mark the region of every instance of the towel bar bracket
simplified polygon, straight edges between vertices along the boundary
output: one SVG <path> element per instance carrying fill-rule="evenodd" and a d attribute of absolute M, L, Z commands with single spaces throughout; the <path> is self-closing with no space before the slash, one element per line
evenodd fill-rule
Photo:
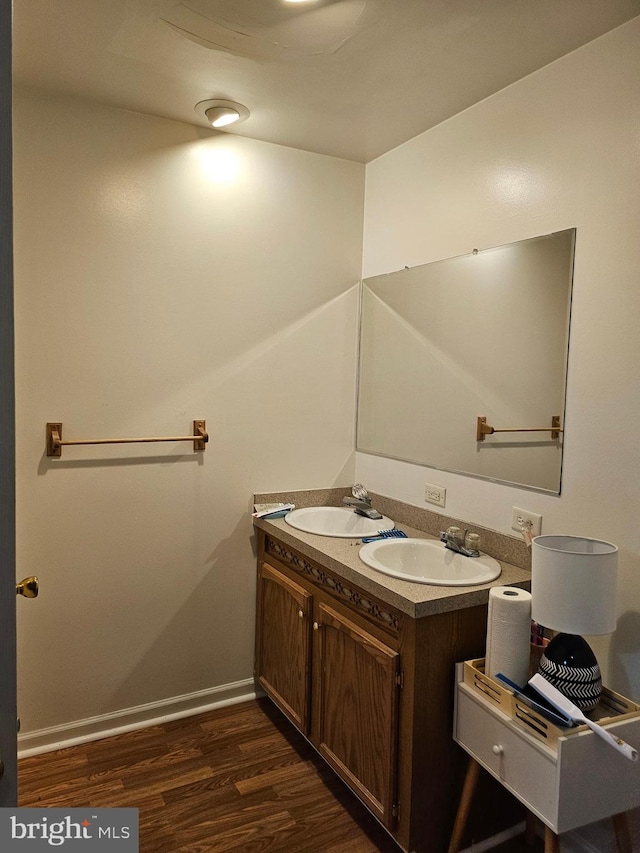
<path fill-rule="evenodd" d="M 61 443 L 62 435 L 62 422 L 51 422 L 46 424 L 46 456 L 60 458 L 61 457 L 62 447 Z"/>
<path fill-rule="evenodd" d="M 194 443 L 193 450 L 194 452 L 205 451 L 208 440 L 208 435 L 206 431 L 206 420 L 193 420 L 194 434 Z"/>
<path fill-rule="evenodd" d="M 186 436 L 153 437 L 131 438 L 89 439 L 62 440 L 62 422 L 47 422 L 46 427 L 46 453 L 48 457 L 60 458 L 62 453 L 62 445 L 86 445 L 159 442 L 178 441 L 193 441 L 193 452 L 201 452 L 206 450 L 206 444 L 209 439 L 206 429 L 206 420 L 193 420 L 193 435 Z"/>

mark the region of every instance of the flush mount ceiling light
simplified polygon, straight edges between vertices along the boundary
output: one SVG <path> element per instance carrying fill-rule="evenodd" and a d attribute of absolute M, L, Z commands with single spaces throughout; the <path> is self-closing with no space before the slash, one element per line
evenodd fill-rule
<path fill-rule="evenodd" d="M 243 121 L 250 115 L 249 110 L 241 104 L 231 101 L 219 99 L 211 99 L 200 102 L 196 104 L 195 111 L 210 125 L 216 129 L 220 129 L 226 126 Z"/>

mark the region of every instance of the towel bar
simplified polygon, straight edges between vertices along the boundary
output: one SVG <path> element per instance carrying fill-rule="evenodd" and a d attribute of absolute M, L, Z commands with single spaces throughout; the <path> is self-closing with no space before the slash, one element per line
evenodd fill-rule
<path fill-rule="evenodd" d="M 205 420 L 193 420 L 194 435 L 186 436 L 152 437 L 91 439 L 62 440 L 62 422 L 50 422 L 46 424 L 46 454 L 50 457 L 61 457 L 63 445 L 87 445 L 133 443 L 180 441 L 193 441 L 193 452 L 205 451 L 208 438 Z"/>
<path fill-rule="evenodd" d="M 515 428 L 511 429 L 501 428 L 494 428 L 486 423 L 486 417 L 482 416 L 478 416 L 477 421 L 477 428 L 476 441 L 484 441 L 486 436 L 496 433 L 517 432 L 551 432 L 551 439 L 555 441 L 564 430 L 560 427 L 560 416 L 552 416 L 552 423 L 550 427 L 538 428 Z"/>

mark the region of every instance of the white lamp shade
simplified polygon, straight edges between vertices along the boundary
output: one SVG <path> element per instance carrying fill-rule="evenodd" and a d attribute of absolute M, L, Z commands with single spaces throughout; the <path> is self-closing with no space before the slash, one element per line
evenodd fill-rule
<path fill-rule="evenodd" d="M 596 635 L 611 633 L 615 630 L 617 618 L 617 546 L 601 540 L 565 535 L 544 535 L 533 538 L 532 547 L 532 619 L 543 626 L 563 633 Z"/>

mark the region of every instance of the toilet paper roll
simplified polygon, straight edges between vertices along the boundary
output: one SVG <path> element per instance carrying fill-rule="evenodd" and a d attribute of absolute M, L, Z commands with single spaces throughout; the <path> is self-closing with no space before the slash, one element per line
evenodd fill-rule
<path fill-rule="evenodd" d="M 489 596 L 485 668 L 486 674 L 493 678 L 499 671 L 522 687 L 527 683 L 529 676 L 530 636 L 531 622 L 531 594 L 524 590 L 505 586 L 491 588 Z"/>

